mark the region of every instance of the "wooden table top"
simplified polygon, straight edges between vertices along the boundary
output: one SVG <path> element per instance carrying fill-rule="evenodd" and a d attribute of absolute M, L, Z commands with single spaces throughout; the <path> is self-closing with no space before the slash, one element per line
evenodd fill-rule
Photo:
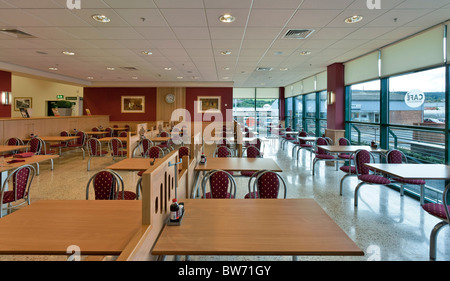
<path fill-rule="evenodd" d="M 58 155 L 32 155 L 34 156 L 23 158 L 14 158 L 15 159 L 20 160 L 24 160 L 24 162 L 10 163 L 6 163 L 9 161 L 13 160 L 13 158 L 13 157 L 8 157 L 4 158 L 4 162 L 5 162 L 4 166 L 0 166 L 0 172 L 2 172 L 12 170 L 21 166 L 25 165 L 38 163 L 52 159 L 58 158 L 60 156 Z"/>
<path fill-rule="evenodd" d="M 418 179 L 441 180 L 445 180 L 450 179 L 450 166 L 445 165 L 441 164 L 406 164 L 408 163 L 400 164 L 376 163 L 364 164 L 382 173 L 390 175 L 396 177 L 407 179 Z"/>
<path fill-rule="evenodd" d="M 319 145 L 318 148 L 321 148 L 329 152 L 334 153 L 350 153 L 355 152 L 362 149 L 366 150 L 372 153 L 385 153 L 388 151 L 380 148 L 375 149 L 370 146 L 366 146 L 350 145 L 346 146 L 334 145 Z"/>
<path fill-rule="evenodd" d="M 123 142 L 125 142 L 129 139 L 126 137 L 102 137 L 104 138 L 97 139 L 101 142 L 108 142 L 115 138 L 116 138 L 122 141 Z"/>
<path fill-rule="evenodd" d="M 80 136 L 37 136 L 41 139 L 46 142 L 61 142 L 73 140 L 80 138 Z M 30 141 L 30 138 L 27 138 L 23 140 L 26 141 Z"/>
<path fill-rule="evenodd" d="M 2 218 L 0 222 L 0 254 L 31 254 L 54 255 L 66 255 L 67 248 L 72 245 L 80 247 L 82 255 L 119 255 L 130 240 L 142 226 L 141 216 L 142 208 L 142 201 L 136 200 L 56 200 L 46 201 L 36 201 L 30 205 L 22 208 L 15 212 Z"/>
<path fill-rule="evenodd" d="M 153 249 L 152 254 L 157 255 L 298 255 L 307 255 L 360 256 L 365 254 L 324 211 L 313 199 L 242 199 L 220 200 L 187 199 L 182 201 L 185 205 L 185 214 L 180 226 L 165 226 Z"/>
<path fill-rule="evenodd" d="M 198 164 L 195 169 L 195 171 L 208 171 L 213 170 L 236 171 L 247 171 L 266 170 L 270 170 L 276 172 L 282 172 L 282 170 L 274 160 L 270 158 L 246 158 L 232 157 L 218 158 L 208 157 L 206 164 L 202 165 Z"/>
<path fill-rule="evenodd" d="M 29 148 L 29 146 L 25 145 L 12 146 L 6 145 L 0 145 L 0 153 L 8 152 L 17 150 Z"/>
<path fill-rule="evenodd" d="M 150 168 L 151 166 L 150 162 L 154 160 L 150 158 L 126 158 L 107 167 L 105 168 L 107 169 L 119 171 L 119 170 L 126 171 L 144 171 Z M 155 161 L 154 165 L 158 165 L 163 160 L 161 159 L 155 159 Z"/>
<path fill-rule="evenodd" d="M 172 139 L 169 135 L 169 137 L 155 137 L 147 138 L 153 142 L 163 142 L 171 140 Z"/>
<path fill-rule="evenodd" d="M 84 133 L 88 135 L 103 135 L 108 133 L 109 132 L 101 131 L 85 131 Z"/>

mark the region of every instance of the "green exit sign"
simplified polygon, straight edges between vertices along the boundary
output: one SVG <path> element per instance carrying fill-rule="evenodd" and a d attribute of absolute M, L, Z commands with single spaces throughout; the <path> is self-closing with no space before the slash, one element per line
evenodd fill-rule
<path fill-rule="evenodd" d="M 64 99 L 64 95 L 57 95 L 57 97 L 56 95 L 57 99 Z"/>

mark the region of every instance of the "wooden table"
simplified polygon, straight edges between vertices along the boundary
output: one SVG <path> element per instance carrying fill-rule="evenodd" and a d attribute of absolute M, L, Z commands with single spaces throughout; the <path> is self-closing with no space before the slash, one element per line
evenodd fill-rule
<path fill-rule="evenodd" d="M 327 256 L 361 256 L 365 254 L 324 211 L 313 199 L 247 199 L 215 200 L 183 199 L 186 212 L 180 226 L 165 226 L 152 251 L 152 255 L 282 255 L 297 256 L 304 255 Z"/>
<path fill-rule="evenodd" d="M 119 171 L 144 171 L 150 168 L 151 164 L 150 163 L 154 160 L 151 158 L 126 158 L 107 167 L 105 168 L 107 169 Z M 158 165 L 159 163 L 163 161 L 164 160 L 157 158 L 159 159 L 155 159 L 155 161 L 154 165 Z"/>
<path fill-rule="evenodd" d="M 30 147 L 26 145 L 17 145 L 12 146 L 8 145 L 0 145 L 0 153 L 2 153 L 14 151 L 24 149 L 26 149 Z"/>
<path fill-rule="evenodd" d="M 52 170 L 53 168 L 53 159 L 57 158 L 60 156 L 58 155 L 32 155 L 34 156 L 23 158 L 14 158 L 15 159 L 20 160 L 24 160 L 24 162 L 11 163 L 11 164 L 6 162 L 13 160 L 13 158 L 13 157 L 7 157 L 4 159 L 5 163 L 5 165 L 0 167 L 0 173 L 12 170 L 21 166 L 31 164 L 38 164 L 44 161 L 52 160 Z M 37 174 L 39 174 L 39 169 L 38 167 Z"/>
<path fill-rule="evenodd" d="M 377 172 L 385 174 L 395 178 L 411 179 L 416 180 L 450 180 L 450 166 L 441 164 L 406 164 L 408 163 L 401 164 L 379 163 L 367 163 L 365 165 L 377 171 Z M 424 191 L 421 187 L 420 194 L 420 203 L 423 204 L 424 202 Z"/>
<path fill-rule="evenodd" d="M 2 218 L 0 222 L 0 254 L 29 255 L 66 255 L 68 246 L 74 245 L 80 247 L 82 255 L 119 255 L 130 240 L 142 226 L 141 216 L 142 208 L 142 202 L 138 200 L 123 201 L 115 200 L 53 200 L 49 201 L 38 201 Z"/>
<path fill-rule="evenodd" d="M 65 142 L 78 139 L 81 136 L 36 136 L 41 139 L 45 142 Z M 27 138 L 23 140 L 25 141 L 29 141 L 32 139 L 28 138 Z"/>
<path fill-rule="evenodd" d="M 116 139 L 118 139 L 123 142 L 125 142 L 129 139 L 126 137 L 104 137 L 99 139 L 97 139 L 101 142 L 108 142 L 115 138 Z"/>
<path fill-rule="evenodd" d="M 147 138 L 153 142 L 164 142 L 168 141 L 172 139 L 172 137 L 168 136 L 170 137 L 155 137 Z"/>
<path fill-rule="evenodd" d="M 372 153 L 385 153 L 388 151 L 380 148 L 373 148 L 370 146 L 346 145 L 348 146 L 332 145 L 319 145 L 317 147 L 331 153 L 352 153 L 357 151 L 358 150 L 366 150 Z"/>

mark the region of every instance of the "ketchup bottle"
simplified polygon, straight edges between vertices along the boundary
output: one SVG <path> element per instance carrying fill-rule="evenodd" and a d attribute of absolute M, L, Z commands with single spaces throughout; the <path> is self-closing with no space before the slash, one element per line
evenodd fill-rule
<path fill-rule="evenodd" d="M 170 207 L 170 221 L 175 222 L 179 221 L 180 215 L 180 207 L 178 203 L 176 198 L 175 198 L 172 200 L 173 202 Z"/>

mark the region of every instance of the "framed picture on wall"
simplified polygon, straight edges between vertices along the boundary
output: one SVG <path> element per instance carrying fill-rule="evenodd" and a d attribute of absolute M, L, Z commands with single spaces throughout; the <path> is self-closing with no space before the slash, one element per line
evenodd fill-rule
<path fill-rule="evenodd" d="M 20 109 L 27 109 L 32 108 L 32 98 L 30 97 L 15 97 L 14 100 L 14 110 L 16 111 L 20 111 Z"/>
<path fill-rule="evenodd" d="M 205 113 L 206 111 L 211 112 L 221 112 L 221 97 L 219 96 L 206 96 L 202 97 L 198 97 L 198 112 L 201 113 Z"/>
<path fill-rule="evenodd" d="M 121 112 L 124 113 L 145 113 L 145 96 L 122 96 L 121 108 Z"/>

